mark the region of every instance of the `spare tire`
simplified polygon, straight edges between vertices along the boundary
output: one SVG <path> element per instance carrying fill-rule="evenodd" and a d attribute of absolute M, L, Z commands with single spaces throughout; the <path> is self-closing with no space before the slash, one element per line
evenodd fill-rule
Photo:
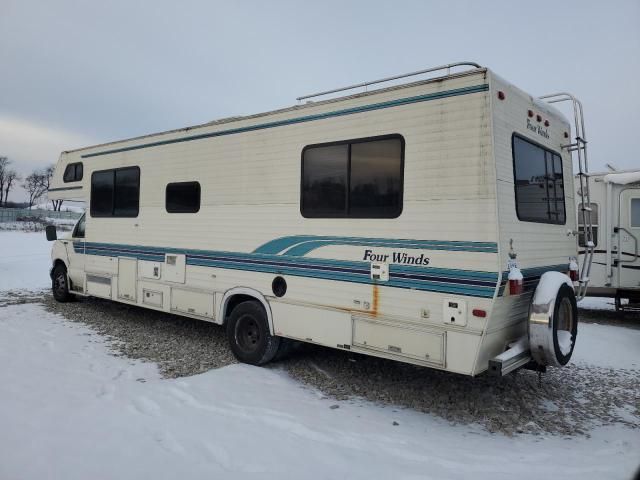
<path fill-rule="evenodd" d="M 577 334 L 578 315 L 576 298 L 572 286 L 558 276 L 568 277 L 557 272 L 547 272 L 543 276 L 530 305 L 529 322 L 529 344 L 532 358 L 541 366 L 563 366 L 568 363 L 574 350 Z M 549 296 L 550 288 L 557 288 L 554 295 Z M 546 290 L 546 295 L 537 295 L 540 289 Z M 548 277 L 545 283 L 545 276 L 549 274 L 555 274 L 555 276 Z M 558 287 L 552 286 L 558 283 Z"/>

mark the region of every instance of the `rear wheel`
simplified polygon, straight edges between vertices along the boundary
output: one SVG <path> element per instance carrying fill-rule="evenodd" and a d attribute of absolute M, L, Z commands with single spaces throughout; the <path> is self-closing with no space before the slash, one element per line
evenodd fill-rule
<path fill-rule="evenodd" d="M 231 313 L 227 325 L 227 335 L 231 349 L 237 359 L 242 362 L 254 365 L 262 365 L 272 360 L 278 351 L 281 339 L 270 334 L 267 316 L 263 306 L 255 301 L 245 301 L 236 306 Z"/>
<path fill-rule="evenodd" d="M 66 267 L 62 264 L 58 263 L 55 267 L 52 274 L 52 292 L 54 297 L 56 301 L 61 302 L 67 302 L 71 300 L 72 296 L 69 292 L 69 286 L 67 272 Z"/>

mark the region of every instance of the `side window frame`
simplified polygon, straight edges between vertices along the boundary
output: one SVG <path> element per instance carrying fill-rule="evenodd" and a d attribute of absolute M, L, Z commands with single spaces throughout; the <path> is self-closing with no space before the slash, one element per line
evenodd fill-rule
<path fill-rule="evenodd" d="M 89 196 L 90 202 L 90 206 L 89 210 L 91 218 L 136 218 L 139 216 L 140 204 L 140 182 L 141 172 L 139 166 L 127 166 L 113 169 L 96 170 L 92 172 L 91 179 Z M 137 206 L 135 214 L 127 215 L 115 215 L 115 193 L 116 187 L 115 180 L 117 171 L 129 170 L 134 168 L 137 172 L 137 182 L 136 186 L 137 190 Z M 93 178 L 96 173 L 111 172 L 113 180 L 111 187 L 112 189 L 112 193 L 111 214 L 95 214 L 93 207 L 92 197 L 93 193 Z"/>
<path fill-rule="evenodd" d="M 564 165 L 562 155 L 523 135 L 513 132 L 511 139 L 512 162 L 514 191 L 514 201 L 517 219 L 522 222 L 534 223 L 552 225 L 566 225 L 567 221 L 566 208 L 566 191 Z M 563 199 L 562 203 L 563 209 L 563 215 L 564 221 L 560 222 L 552 221 L 549 217 L 547 221 L 541 220 L 536 220 L 528 218 L 523 218 L 520 213 L 517 195 L 517 187 L 518 189 L 516 174 L 517 171 L 516 166 L 515 141 L 516 137 L 521 140 L 541 149 L 545 152 L 545 174 L 547 171 L 547 167 L 546 154 L 557 155 L 560 159 L 560 163 L 562 176 L 563 190 Z M 548 186 L 545 186 L 547 193 L 548 195 Z M 548 198 L 546 202 L 550 202 Z"/>
<path fill-rule="evenodd" d="M 63 183 L 70 183 L 80 181 L 83 179 L 83 162 L 74 162 L 69 164 L 65 167 L 65 171 L 63 173 Z M 67 179 L 67 173 L 71 170 L 69 169 L 73 169 L 73 175 L 71 179 Z"/>
<path fill-rule="evenodd" d="M 301 155 L 299 211 L 303 218 L 310 219 L 344 218 L 353 219 L 394 219 L 400 217 L 404 208 L 404 180 L 406 143 L 404 137 L 400 134 L 397 133 L 385 135 L 352 139 L 316 144 L 306 145 L 302 150 Z M 400 172 L 399 199 L 398 210 L 392 215 L 360 216 L 350 215 L 349 210 L 349 201 L 351 186 L 351 146 L 355 144 L 380 141 L 386 140 L 400 140 Z M 332 215 L 310 215 L 305 213 L 303 200 L 304 196 L 305 153 L 308 149 L 336 146 L 348 145 L 347 161 L 346 202 L 344 214 Z"/>
<path fill-rule="evenodd" d="M 202 190 L 200 182 L 196 181 L 185 181 L 183 182 L 171 182 L 166 185 L 165 190 L 165 209 L 167 213 L 174 214 L 191 214 L 200 212 Z M 169 187 L 173 185 L 197 185 L 197 194 L 198 198 L 197 209 L 193 210 L 169 209 Z"/>
<path fill-rule="evenodd" d="M 86 211 L 80 218 L 76 224 L 73 230 L 72 234 L 72 238 L 79 238 L 84 239 L 86 235 Z M 82 222 L 84 225 L 83 227 L 83 231 L 82 235 L 78 235 L 78 233 L 79 227 Z"/>

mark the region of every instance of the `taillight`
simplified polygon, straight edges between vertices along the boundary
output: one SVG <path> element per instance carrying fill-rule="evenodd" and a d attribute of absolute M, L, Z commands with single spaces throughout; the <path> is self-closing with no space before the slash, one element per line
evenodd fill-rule
<path fill-rule="evenodd" d="M 577 282 L 579 279 L 579 269 L 578 264 L 575 258 L 571 256 L 569 265 L 568 274 L 572 282 Z"/>
<path fill-rule="evenodd" d="M 509 288 L 509 295 L 518 295 L 523 293 L 523 276 L 521 272 L 517 266 L 512 265 L 509 270 L 508 278 Z"/>

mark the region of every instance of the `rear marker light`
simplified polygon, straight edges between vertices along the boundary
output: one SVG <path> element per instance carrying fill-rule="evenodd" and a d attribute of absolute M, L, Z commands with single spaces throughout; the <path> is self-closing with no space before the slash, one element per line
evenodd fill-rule
<path fill-rule="evenodd" d="M 537 115 L 536 118 L 537 121 L 540 122 L 542 121 L 542 119 L 541 115 Z"/>
<path fill-rule="evenodd" d="M 564 138 L 569 138 L 569 136 L 568 132 L 564 132 Z"/>
<path fill-rule="evenodd" d="M 528 110 L 528 115 L 529 117 L 533 117 L 534 116 L 534 112 L 532 110 Z"/>
<path fill-rule="evenodd" d="M 504 92 L 502 91 L 498 91 L 497 95 L 500 100 L 504 100 L 506 97 Z"/>
<path fill-rule="evenodd" d="M 485 318 L 486 316 L 486 311 L 482 309 L 473 309 L 472 312 L 473 316 L 481 318 Z"/>
<path fill-rule="evenodd" d="M 545 126 L 548 127 L 549 127 L 550 124 L 548 120 L 545 120 L 544 123 Z"/>
<path fill-rule="evenodd" d="M 569 262 L 569 268 L 568 275 L 570 278 L 572 282 L 577 282 L 579 279 L 579 268 L 576 257 L 570 257 Z"/>
<path fill-rule="evenodd" d="M 520 270 L 516 265 L 514 260 L 509 269 L 508 277 L 509 295 L 518 295 L 522 294 L 524 290 L 523 285 L 523 276 Z"/>

